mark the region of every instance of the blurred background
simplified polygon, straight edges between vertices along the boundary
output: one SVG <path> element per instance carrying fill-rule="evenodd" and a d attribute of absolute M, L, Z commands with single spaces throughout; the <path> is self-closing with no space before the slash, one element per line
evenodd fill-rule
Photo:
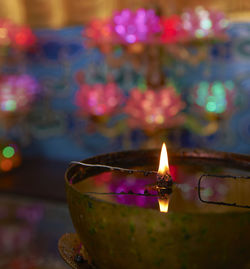
<path fill-rule="evenodd" d="M 163 140 L 171 147 L 182 148 L 201 148 L 249 154 L 250 150 L 250 26 L 250 4 L 247 0 L 229 1 L 221 0 L 185 1 L 93 0 L 89 1 L 69 0 L 0 0 L 0 192 L 0 268 L 67 268 L 58 256 L 56 249 L 57 239 L 65 232 L 73 231 L 65 202 L 63 175 L 69 161 L 82 159 L 101 153 L 131 149 L 160 147 Z"/>

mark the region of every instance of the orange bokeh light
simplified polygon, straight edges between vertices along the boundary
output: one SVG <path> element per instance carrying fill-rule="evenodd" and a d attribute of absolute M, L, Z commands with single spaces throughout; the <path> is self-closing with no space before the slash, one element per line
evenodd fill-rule
<path fill-rule="evenodd" d="M 0 166 L 2 170 L 6 172 L 11 170 L 13 167 L 13 162 L 9 159 L 5 159 L 1 161 Z"/>

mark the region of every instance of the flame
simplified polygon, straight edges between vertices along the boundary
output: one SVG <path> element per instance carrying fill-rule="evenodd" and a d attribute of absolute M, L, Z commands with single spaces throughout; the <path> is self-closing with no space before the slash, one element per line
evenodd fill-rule
<path fill-rule="evenodd" d="M 169 173 L 169 167 L 168 156 L 167 152 L 166 145 L 167 144 L 163 143 L 161 151 L 159 167 L 158 172 L 159 174 L 164 175 L 168 173 Z"/>
<path fill-rule="evenodd" d="M 169 203 L 169 199 L 164 199 L 160 198 L 158 199 L 160 212 L 167 213 L 168 211 Z"/>

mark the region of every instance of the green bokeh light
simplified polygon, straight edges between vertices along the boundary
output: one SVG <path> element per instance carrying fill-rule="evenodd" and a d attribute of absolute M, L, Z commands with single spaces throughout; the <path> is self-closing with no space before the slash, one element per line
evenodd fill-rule
<path fill-rule="evenodd" d="M 227 102 L 226 97 L 227 91 L 230 87 L 233 91 L 234 85 L 233 81 L 229 80 L 224 83 L 220 81 L 214 81 L 214 82 L 210 84 L 206 81 L 203 81 L 198 85 L 197 94 L 195 101 L 197 105 L 204 108 L 207 112 L 216 113 L 222 113 L 226 111 L 227 107 Z"/>
<path fill-rule="evenodd" d="M 209 83 L 204 81 L 200 83 L 197 91 L 197 96 L 196 103 L 200 106 L 204 106 L 206 103 L 206 99 L 208 95 Z"/>
<path fill-rule="evenodd" d="M 212 27 L 212 23 L 210 19 L 203 19 L 200 24 L 201 27 L 206 30 L 210 29 Z"/>
<path fill-rule="evenodd" d="M 8 146 L 4 148 L 2 152 L 3 156 L 6 158 L 10 158 L 14 156 L 15 152 L 14 148 L 12 146 Z"/>
<path fill-rule="evenodd" d="M 210 102 L 207 102 L 206 109 L 208 112 L 215 112 L 216 110 L 216 102 L 212 101 L 208 101 Z"/>
<path fill-rule="evenodd" d="M 12 100 L 7 100 L 5 103 L 5 110 L 8 111 L 12 111 L 16 110 L 16 101 Z"/>
<path fill-rule="evenodd" d="M 220 82 L 215 82 L 211 88 L 213 95 L 217 96 L 215 97 L 224 98 L 225 96 L 225 90 L 224 85 Z"/>

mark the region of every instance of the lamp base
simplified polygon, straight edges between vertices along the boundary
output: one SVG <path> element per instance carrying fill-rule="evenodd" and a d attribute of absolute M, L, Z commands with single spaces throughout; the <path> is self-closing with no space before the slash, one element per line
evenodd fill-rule
<path fill-rule="evenodd" d="M 60 254 L 63 259 L 71 268 L 76 269 L 93 269 L 93 267 L 89 265 L 88 261 L 89 261 L 88 255 L 87 254 L 77 234 L 75 233 L 67 233 L 63 235 L 62 235 L 58 242 L 58 249 Z"/>

